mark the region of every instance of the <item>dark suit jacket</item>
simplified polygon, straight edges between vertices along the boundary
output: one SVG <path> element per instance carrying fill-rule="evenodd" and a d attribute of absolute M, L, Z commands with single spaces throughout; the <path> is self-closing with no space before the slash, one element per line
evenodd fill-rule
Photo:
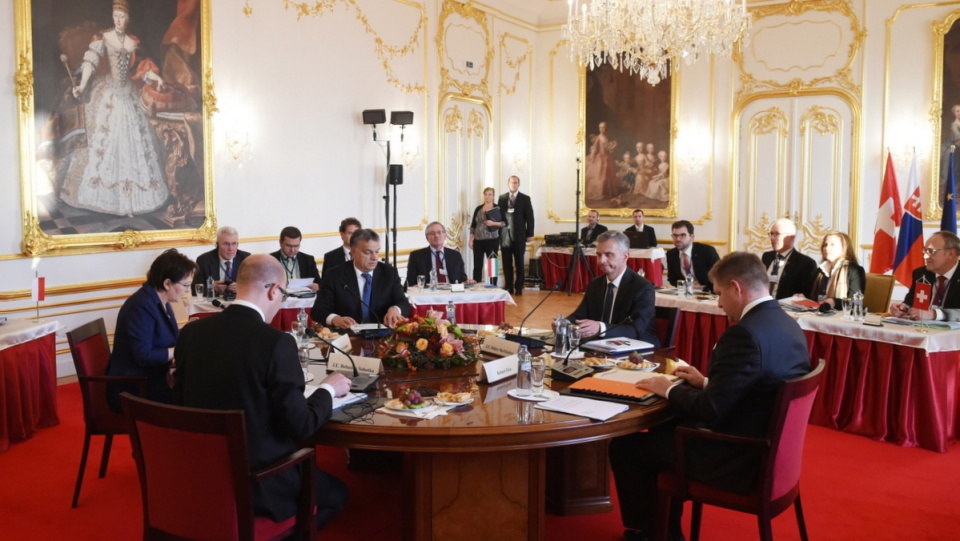
<path fill-rule="evenodd" d="M 415 285 L 417 281 L 417 276 L 422 275 L 429 277 L 430 272 L 433 268 L 433 257 L 432 248 L 428 247 L 412 251 L 408 261 L 406 281 L 407 285 Z M 447 283 L 464 283 L 467 279 L 463 258 L 458 251 L 444 247 L 443 252 L 444 266 L 447 271 Z"/>
<path fill-rule="evenodd" d="M 718 254 L 715 248 L 709 245 L 693 242 L 691 251 L 692 257 L 692 265 L 695 278 L 707 291 L 712 291 L 712 284 L 709 279 L 709 272 L 712 268 L 720 259 Z M 671 285 L 676 286 L 678 280 L 685 280 L 681 264 L 680 251 L 676 248 L 672 248 L 666 252 L 666 256 L 668 269 L 668 280 Z"/>
<path fill-rule="evenodd" d="M 611 319 L 612 324 L 607 326 L 607 331 L 604 337 L 625 337 L 642 340 L 659 346 L 655 324 L 655 286 L 628 267 L 622 277 L 615 300 Z M 588 285 L 583 299 L 578 307 L 568 318 L 571 322 L 581 319 L 601 321 L 607 286 L 607 277 L 603 275 L 592 280 Z"/>
<path fill-rule="evenodd" d="M 342 245 L 324 254 L 322 269 L 322 274 L 326 275 L 328 271 L 334 271 L 338 268 L 342 267 L 347 261 Z"/>
<path fill-rule="evenodd" d="M 148 399 L 169 403 L 169 389 L 165 380 L 170 363 L 168 349 L 175 346 L 179 331 L 176 322 L 167 311 L 167 304 L 161 301 L 155 289 L 148 284 L 144 285 L 125 301 L 118 313 L 113 347 L 108 364 L 107 375 L 116 376 L 143 376 L 147 377 Z M 119 394 L 129 388 L 111 385 L 108 395 L 112 404 L 119 410 Z"/>
<path fill-rule="evenodd" d="M 708 362 L 709 382 L 705 389 L 696 389 L 688 385 L 675 386 L 669 393 L 669 402 L 681 416 L 682 424 L 704 427 L 715 431 L 739 436 L 760 437 L 768 434 L 770 414 L 780 381 L 806 375 L 811 369 L 806 338 L 796 321 L 784 312 L 775 300 L 768 300 L 752 308 L 741 321 L 727 329 L 718 340 Z M 711 446 L 703 443 L 692 451 L 696 454 L 689 459 L 690 474 L 705 482 L 741 491 L 751 484 L 755 477 L 756 455 L 734 451 L 711 442 Z"/>
<path fill-rule="evenodd" d="M 332 399 L 328 391 L 318 390 L 308 399 L 303 396 L 305 385 L 295 341 L 293 337 L 265 323 L 257 312 L 246 306 L 232 305 L 221 313 L 189 323 L 183 328 L 175 350 L 176 366 L 174 396 L 175 403 L 189 407 L 244 411 L 251 469 L 256 471 L 297 450 L 296 442 L 310 437 L 329 419 L 332 409 Z M 268 516 L 279 521 L 295 515 L 300 473 L 292 469 L 253 485 L 255 514 Z"/>
<path fill-rule="evenodd" d="M 215 281 L 222 281 L 218 248 L 212 250 L 204 253 L 199 256 L 196 261 L 198 269 L 194 276 L 193 284 L 205 284 L 206 280 L 208 276 L 213 276 Z M 236 281 L 237 272 L 244 259 L 251 254 L 238 249 L 232 267 L 233 280 Z"/>
<path fill-rule="evenodd" d="M 865 277 L 865 272 L 863 267 L 850 261 L 848 262 L 847 279 L 847 288 L 848 294 L 851 298 L 856 291 L 866 293 L 865 288 L 866 284 Z M 807 298 L 816 300 L 824 292 L 830 278 L 818 266 L 814 275 L 813 285 L 809 294 L 806 294 Z M 840 307 L 842 300 L 841 298 L 834 298 L 834 307 Z"/>
<path fill-rule="evenodd" d="M 311 255 L 300 252 L 299 251 L 296 257 L 301 279 L 302 278 L 313 278 L 314 283 L 321 284 L 321 279 L 320 274 L 317 267 L 315 258 Z M 282 263 L 280 250 L 269 254 Z"/>
<path fill-rule="evenodd" d="M 411 307 L 405 295 L 396 269 L 380 261 L 373 273 L 373 279 L 370 308 L 372 312 L 369 321 L 363 321 L 362 314 L 361 292 L 356 277 L 353 264 L 347 264 L 324 274 L 321 289 L 311 313 L 313 321 L 324 322 L 330 314 L 350 317 L 358 322 L 369 323 L 383 322 L 384 315 L 391 306 L 397 306 L 405 318 L 411 315 Z"/>
<path fill-rule="evenodd" d="M 648 247 L 652 248 L 657 246 L 657 240 L 656 235 L 654 229 L 650 226 L 644 223 L 642 232 L 646 234 L 648 241 Z M 631 225 L 633 226 L 628 227 L 625 231 L 637 231 L 636 225 Z"/>
<path fill-rule="evenodd" d="M 588 237 L 589 226 L 581 227 L 580 235 L 580 239 L 581 243 L 586 244 L 593 244 L 600 235 L 608 230 L 608 228 L 598 223 L 594 228 L 593 232 Z"/>
<path fill-rule="evenodd" d="M 948 283 L 945 299 L 941 308 L 956 309 L 960 308 L 960 268 L 958 270 Z M 912 282 L 909 291 L 904 299 L 904 303 L 912 307 L 914 301 L 915 285 L 921 277 L 925 277 L 930 284 L 936 286 L 936 274 L 928 270 L 924 267 L 919 267 L 913 271 L 912 278 Z M 948 312 L 948 319 L 953 320 L 958 320 L 950 316 L 952 315 Z"/>
<path fill-rule="evenodd" d="M 789 258 L 779 271 L 779 283 L 775 297 L 781 299 L 800 293 L 807 295 L 811 290 L 818 266 L 814 260 L 794 249 Z M 775 257 L 775 252 L 771 250 L 763 253 L 761 259 L 765 267 L 769 268 Z"/>
<path fill-rule="evenodd" d="M 512 216 L 513 226 L 510 228 L 509 197 L 509 191 L 499 197 L 498 204 L 508 225 L 501 232 L 501 246 L 511 246 L 518 250 L 518 246 L 525 246 L 526 238 L 534 236 L 534 214 L 531 201 L 528 195 L 518 192 L 516 197 L 514 209 Z"/>

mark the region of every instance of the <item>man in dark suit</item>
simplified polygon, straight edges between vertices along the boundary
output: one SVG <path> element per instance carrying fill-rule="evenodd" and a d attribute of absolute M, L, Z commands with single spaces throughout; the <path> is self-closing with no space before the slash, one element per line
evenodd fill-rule
<path fill-rule="evenodd" d="M 599 213 L 595 210 L 588 211 L 587 220 L 587 225 L 580 230 L 580 242 L 585 245 L 591 245 L 595 243 L 600 235 L 606 232 L 608 228 L 598 223 L 599 217 Z"/>
<path fill-rule="evenodd" d="M 324 254 L 322 270 L 324 276 L 328 271 L 343 267 L 345 263 L 351 259 L 350 244 L 350 240 L 353 232 L 362 227 L 361 222 L 352 216 L 341 221 L 339 228 L 341 242 L 340 246 Z"/>
<path fill-rule="evenodd" d="M 523 291 L 525 277 L 524 266 L 524 257 L 526 249 L 526 243 L 532 241 L 534 233 L 534 215 L 530 197 L 519 192 L 520 181 L 518 176 L 511 176 L 508 180 L 509 191 L 501 195 L 498 202 L 499 207 L 506 213 L 505 217 L 507 225 L 501 232 L 501 245 L 503 256 L 502 260 L 506 290 L 510 293 L 521 296 Z"/>
<path fill-rule="evenodd" d="M 305 383 L 294 338 L 268 324 L 279 311 L 284 296 L 285 274 L 281 264 L 269 255 L 260 254 L 248 257 L 238 272 L 238 299 L 220 314 L 189 323 L 181 332 L 174 352 L 176 361 L 174 403 L 190 407 L 244 411 L 251 471 L 259 470 L 298 449 L 297 442 L 309 438 L 329 419 L 332 411 L 332 397 L 345 395 L 349 390 L 349 380 L 336 372 L 325 379 L 309 398 L 304 397 Z M 254 512 L 280 522 L 296 514 L 300 479 L 298 471 L 290 470 L 253 485 Z M 347 489 L 340 480 L 317 469 L 314 473 L 318 525 L 324 525 L 347 501 Z"/>
<path fill-rule="evenodd" d="M 694 242 L 694 226 L 688 220 L 681 220 L 672 224 L 671 228 L 674 247 L 666 252 L 668 271 L 668 282 L 675 287 L 679 280 L 686 280 L 688 276 L 692 274 L 695 280 L 695 285 L 701 287 L 707 291 L 713 291 L 709 276 L 709 271 L 720 258 L 715 248 L 711 246 Z"/>
<path fill-rule="evenodd" d="M 589 282 L 583 299 L 578 307 L 568 318 L 579 326 L 584 340 L 606 331 L 605 337 L 625 337 L 642 340 L 659 346 L 655 324 L 655 293 L 653 285 L 628 267 L 629 251 L 629 240 L 622 232 L 610 231 L 599 236 L 596 249 L 600 271 L 604 274 Z"/>
<path fill-rule="evenodd" d="M 795 250 L 794 246 L 797 231 L 794 223 L 790 219 L 782 218 L 775 221 L 770 230 L 769 234 L 772 250 L 762 253 L 762 262 L 766 266 L 771 284 L 769 293 L 777 299 L 791 297 L 798 293 L 809 295 L 811 291 L 816 274 L 818 265 L 813 259 Z"/>
<path fill-rule="evenodd" d="M 610 455 L 627 539 L 654 538 L 658 474 L 676 468 L 675 425 L 693 426 L 735 436 L 764 437 L 769 427 L 769 418 L 780 382 L 807 374 L 811 369 L 806 338 L 796 321 L 784 312 L 769 294 L 769 282 L 765 267 L 756 255 L 735 251 L 721 259 L 710 272 L 719 305 L 734 324 L 721 335 L 709 359 L 709 381 L 692 366 L 679 366 L 674 374 L 688 384 L 679 384 L 663 376 L 655 376 L 637 384 L 667 399 L 680 418 L 673 424 L 614 439 L 610 447 Z M 731 448 L 717 442 L 701 442 L 687 451 L 687 472 L 695 479 L 722 489 L 745 493 L 752 489 L 757 473 L 758 453 L 745 453 L 741 448 Z M 671 508 L 669 539 L 682 539 L 680 524 L 682 505 L 675 501 Z"/>
<path fill-rule="evenodd" d="M 289 225 L 280 232 L 280 250 L 269 254 L 279 260 L 284 267 L 288 281 L 292 279 L 312 278 L 313 282 L 308 287 L 313 291 L 318 291 L 321 279 L 314 256 L 299 251 L 302 240 L 302 235 L 299 229 Z"/>
<path fill-rule="evenodd" d="M 911 286 L 904 300 L 891 306 L 891 311 L 894 316 L 925 320 L 960 321 L 960 274 L 957 270 L 960 259 L 960 239 L 950 231 L 941 231 L 931 235 L 925 243 L 923 255 L 925 266 L 913 270 Z M 919 295 L 931 295 L 923 304 L 929 305 L 930 309 L 913 308 Z M 929 291 L 917 292 L 917 283 L 924 281 L 932 287 Z"/>
<path fill-rule="evenodd" d="M 417 283 L 417 277 L 421 275 L 427 277 L 428 284 L 431 270 L 436 270 L 438 283 L 476 283 L 467 278 L 464 262 L 459 251 L 444 247 L 447 237 L 445 226 L 439 222 L 435 221 L 428 224 L 425 233 L 429 246 L 411 252 L 408 262 L 406 282 L 409 286 Z"/>
<path fill-rule="evenodd" d="M 233 227 L 224 226 L 218 229 L 216 248 L 200 255 L 196 261 L 198 268 L 193 280 L 193 284 L 205 284 L 208 277 L 213 277 L 215 290 L 219 295 L 226 291 L 235 294 L 237 290 L 236 281 L 237 272 L 244 259 L 248 257 L 250 253 L 238 249 L 238 233 Z"/>
<path fill-rule="evenodd" d="M 632 213 L 634 225 L 627 228 L 624 232 L 629 232 L 631 231 L 644 233 L 647 237 L 647 248 L 653 248 L 658 245 L 655 230 L 650 226 L 644 224 L 644 212 L 640 209 L 635 209 Z"/>
<path fill-rule="evenodd" d="M 357 229 L 351 237 L 351 248 L 352 264 L 348 264 L 324 274 L 321 291 L 311 313 L 312 320 L 324 322 L 328 326 L 346 329 L 359 323 L 381 323 L 394 328 L 403 318 L 411 316 L 411 307 L 405 296 L 397 271 L 391 266 L 378 260 L 380 245 L 378 233 L 370 229 Z"/>

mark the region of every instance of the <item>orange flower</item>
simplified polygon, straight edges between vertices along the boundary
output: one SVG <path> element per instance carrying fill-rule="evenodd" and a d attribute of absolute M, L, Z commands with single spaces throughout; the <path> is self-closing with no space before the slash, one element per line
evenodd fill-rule
<path fill-rule="evenodd" d="M 440 357 L 451 357 L 454 353 L 454 348 L 452 344 L 448 343 L 441 344 L 440 353 Z"/>
<path fill-rule="evenodd" d="M 417 340 L 416 345 L 416 349 L 421 352 L 426 350 L 429 344 L 428 340 L 423 338 L 421 338 Z"/>
<path fill-rule="evenodd" d="M 395 347 L 396 352 L 399 354 L 403 354 L 407 349 L 407 344 L 404 342 L 398 342 Z"/>

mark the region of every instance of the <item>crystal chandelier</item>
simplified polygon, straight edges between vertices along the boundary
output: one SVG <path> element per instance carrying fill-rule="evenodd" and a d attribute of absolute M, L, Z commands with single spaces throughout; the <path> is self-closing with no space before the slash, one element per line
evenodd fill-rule
<path fill-rule="evenodd" d="M 654 85 L 670 74 L 670 63 L 678 70 L 680 58 L 689 66 L 702 56 L 712 54 L 729 57 L 735 44 L 751 25 L 751 15 L 746 11 L 745 0 L 583 0 L 568 0 L 568 20 L 563 29 L 563 35 L 569 44 L 572 59 L 591 69 L 606 62 L 614 68 L 634 74 Z"/>

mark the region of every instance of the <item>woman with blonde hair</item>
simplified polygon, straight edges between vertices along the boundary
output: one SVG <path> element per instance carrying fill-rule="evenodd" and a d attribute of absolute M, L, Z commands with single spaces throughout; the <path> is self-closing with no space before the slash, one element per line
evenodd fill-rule
<path fill-rule="evenodd" d="M 496 221 L 489 219 L 488 212 L 494 208 L 499 208 L 495 201 L 495 192 L 493 188 L 488 187 L 483 190 L 484 202 L 475 209 L 470 227 L 469 246 L 473 251 L 473 280 L 479 283 L 482 279 L 484 256 L 491 257 L 496 257 L 500 242 L 499 235 L 500 229 L 507 224 L 503 221 Z"/>
<path fill-rule="evenodd" d="M 847 234 L 837 231 L 826 234 L 821 244 L 821 253 L 823 261 L 818 268 L 814 280 L 810 298 L 819 300 L 828 304 L 832 307 L 836 307 L 843 298 L 850 297 L 858 291 L 863 292 L 865 285 L 865 271 L 859 264 L 849 238 Z"/>

